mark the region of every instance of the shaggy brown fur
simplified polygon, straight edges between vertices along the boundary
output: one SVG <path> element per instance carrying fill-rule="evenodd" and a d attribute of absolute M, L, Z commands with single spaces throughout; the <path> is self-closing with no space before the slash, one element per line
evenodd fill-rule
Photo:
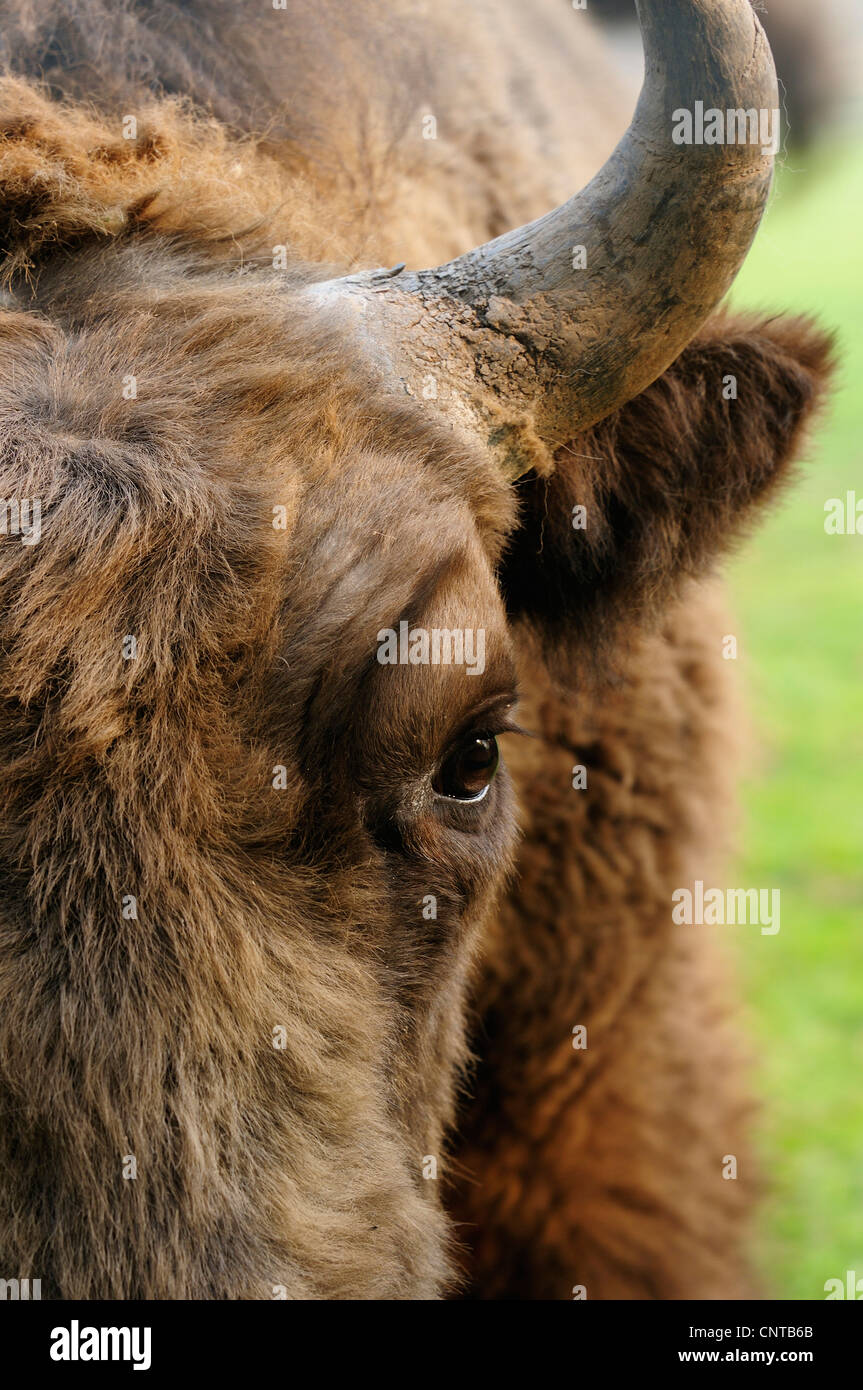
<path fill-rule="evenodd" d="M 593 1295 L 730 1296 L 745 1289 L 738 1235 L 744 1185 L 720 1181 L 721 1154 L 742 1153 L 737 1082 L 715 1075 L 726 1053 L 705 937 L 670 928 L 670 891 L 703 869 L 719 838 L 729 719 L 711 607 L 696 582 L 786 470 L 826 368 L 827 344 L 806 325 L 716 323 L 652 389 L 562 453 L 556 477 L 511 488 L 414 403 L 379 396 L 356 352 L 295 294 L 331 260 L 438 260 L 550 206 L 604 156 L 617 130 L 574 143 L 557 77 L 611 92 L 584 17 L 546 0 L 527 19 L 497 4 L 461 27 L 454 7 L 375 6 L 291 5 L 288 12 L 190 5 L 63 3 L 50 25 L 24 0 L 0 5 L 9 74 L 0 85 L 0 214 L 6 291 L 0 325 L 0 497 L 42 499 L 41 542 L 0 541 L 0 1267 L 62 1297 L 292 1297 L 434 1297 L 455 1287 L 448 1221 L 423 1159 L 436 1156 L 449 1189 L 473 1293 L 564 1297 L 579 1282 Z M 483 804 L 445 803 L 433 793 L 431 773 L 462 730 L 506 728 L 516 673 L 539 741 L 516 742 Z M 486 673 L 474 679 L 457 667 L 379 667 L 375 634 L 399 622 L 486 629 Z M 465 1006 L 471 978 L 479 1072 L 462 1111 L 456 1164 L 443 1153 L 467 1056 Z M 572 500 L 587 502 L 596 523 L 577 550 L 566 530 Z M 516 853 L 516 798 L 524 827 L 512 895 L 494 912 Z M 441 142 L 422 142 L 418 116 L 436 103 Z M 570 790 L 571 762 L 590 765 L 589 792 Z M 740 400 L 721 401 L 724 372 L 740 373 Z M 289 271 L 269 268 L 274 242 L 289 246 Z M 589 1025 L 588 1053 L 571 1051 L 571 1027 Z M 121 115 L 138 115 L 137 140 L 122 139 Z M 256 84 L 267 112 L 246 102 Z"/>
<path fill-rule="evenodd" d="M 828 368 L 825 338 L 802 323 L 716 320 L 652 388 L 574 444 L 549 482 L 527 480 L 523 522 L 502 573 L 527 666 L 520 717 L 540 738 L 510 753 L 511 769 L 529 810 L 515 888 L 492 931 L 479 1003 L 477 1092 L 461 1126 L 458 1156 L 464 1175 L 453 1207 L 474 1250 L 468 1264 L 478 1296 L 566 1298 L 580 1285 L 591 1298 L 735 1298 L 754 1291 L 745 1260 L 746 1220 L 756 1184 L 746 1134 L 747 1112 L 725 966 L 709 928 L 673 926 L 669 909 L 673 890 L 694 880 L 723 883 L 726 820 L 738 747 L 735 703 L 721 649 L 723 633 L 734 630 L 713 587 L 687 580 L 738 536 L 752 500 L 768 500 L 800 444 L 799 431 Z M 725 403 L 715 385 L 728 370 L 738 374 L 747 398 Z M 590 520 L 579 548 L 571 540 L 571 505 L 586 503 Z M 633 618 L 652 618 L 652 634 L 633 636 Z M 587 767 L 587 790 L 572 789 L 574 766 Z M 573 1050 L 572 1028 L 587 1028 L 587 1049 Z M 722 1177 L 727 1154 L 738 1159 L 737 1181 Z M 574 694 L 562 699 L 554 672 Z"/>

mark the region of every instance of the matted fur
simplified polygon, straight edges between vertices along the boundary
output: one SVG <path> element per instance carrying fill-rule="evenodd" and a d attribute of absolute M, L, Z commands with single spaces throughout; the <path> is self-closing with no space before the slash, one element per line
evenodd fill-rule
<path fill-rule="evenodd" d="M 598 49 L 582 17 L 544 0 L 527 23 L 515 8 L 478 6 L 463 28 L 455 7 L 353 6 L 293 4 L 258 27 L 249 7 L 101 4 L 69 0 L 53 31 L 28 3 L 0 4 L 8 74 L 0 84 L 0 221 L 7 292 L 0 321 L 0 496 L 42 499 L 41 542 L 0 542 L 0 1265 L 59 1297 L 358 1297 L 434 1297 L 458 1287 L 440 1189 L 447 1183 L 468 1287 L 481 1295 L 562 1296 L 586 1282 L 592 1295 L 729 1296 L 745 1290 L 740 1234 L 746 1184 L 721 1183 L 719 1157 L 742 1150 L 738 1083 L 716 1086 L 714 1057 L 727 1055 L 707 942 L 671 931 L 670 893 L 721 842 L 729 713 L 712 610 L 696 582 L 787 468 L 827 367 L 827 344 L 808 325 L 716 323 L 653 388 L 562 454 L 554 480 L 510 487 L 416 403 L 382 396 L 353 345 L 296 293 L 337 263 L 440 260 L 557 202 L 614 143 Z M 436 803 L 428 778 L 455 735 L 512 686 L 516 669 L 538 740 L 515 745 L 482 810 Z M 374 636 L 401 619 L 487 631 L 487 671 L 378 666 Z M 480 1070 L 465 1090 L 454 1162 L 445 1156 L 458 1078 L 468 1075 L 467 1006 Z M 597 524 L 579 551 L 561 542 L 572 500 L 588 500 Z M 564 89 L 575 72 L 593 123 L 574 134 Z M 723 371 L 738 370 L 749 407 L 720 401 Z M 592 767 L 589 794 L 572 793 L 567 766 L 582 759 Z M 424 103 L 437 103 L 441 143 L 421 141 Z M 572 1025 L 592 1028 L 586 1060 L 571 1053 Z M 287 246 L 289 270 L 272 269 L 273 244 Z M 138 118 L 137 138 L 123 140 L 122 115 Z M 438 1159 L 440 1181 L 424 1180 L 426 1157 Z"/>

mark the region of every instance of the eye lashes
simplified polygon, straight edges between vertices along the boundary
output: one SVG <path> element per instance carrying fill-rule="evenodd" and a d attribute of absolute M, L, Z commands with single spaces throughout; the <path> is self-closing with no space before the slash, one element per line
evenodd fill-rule
<path fill-rule="evenodd" d="M 498 720 L 494 720 L 483 730 L 478 732 L 478 736 L 496 737 L 504 734 L 511 733 L 534 739 L 537 735 L 532 731 L 526 729 L 512 718 L 506 715 Z"/>

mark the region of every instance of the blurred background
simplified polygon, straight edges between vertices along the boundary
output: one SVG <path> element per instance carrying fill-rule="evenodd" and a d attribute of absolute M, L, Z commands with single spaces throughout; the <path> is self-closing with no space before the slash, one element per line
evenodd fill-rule
<path fill-rule="evenodd" d="M 863 0 L 765 0 L 755 4 L 771 41 L 784 94 L 784 145 L 774 192 L 760 232 L 731 296 L 735 307 L 813 314 L 837 332 L 840 360 L 838 388 L 813 442 L 800 481 L 728 570 L 739 646 L 738 668 L 754 723 L 753 755 L 743 787 L 744 817 L 734 884 L 780 887 L 782 923 L 778 936 L 729 932 L 744 987 L 762 1108 L 758 1136 L 768 1195 L 756 1235 L 756 1255 L 768 1291 L 782 1298 L 823 1299 L 825 1282 L 853 1271 L 863 1280 L 863 535 L 830 535 L 824 529 L 826 501 L 853 492 L 863 497 Z M 640 80 L 641 48 L 631 0 L 590 0 L 590 10 L 607 24 L 621 67 L 632 80 Z"/>

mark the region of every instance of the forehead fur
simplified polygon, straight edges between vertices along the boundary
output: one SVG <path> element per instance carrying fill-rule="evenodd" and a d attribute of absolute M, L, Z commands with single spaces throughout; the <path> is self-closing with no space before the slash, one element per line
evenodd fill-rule
<path fill-rule="evenodd" d="M 35 85 L 7 75 L 0 80 L 0 223 L 5 251 L 2 273 L 7 281 L 20 273 L 31 277 L 48 254 L 88 241 L 146 229 L 215 246 L 257 222 L 284 197 L 284 185 L 277 182 L 277 167 L 247 141 L 233 140 L 216 122 L 184 114 L 179 101 L 146 102 L 136 108 L 134 138 L 124 138 L 122 122 L 97 116 L 89 107 L 53 102 Z"/>
<path fill-rule="evenodd" d="M 39 286 L 44 316 L 9 308 L 0 315 L 0 334 L 9 368 L 0 385 L 0 438 L 3 460 L 2 495 L 41 499 L 43 543 L 37 547 L 4 546 L 0 557 L 4 640 L 17 657 L 1 674 L 6 695 L 27 702 L 43 699 L 61 675 L 67 733 L 74 729 L 92 751 L 111 742 L 133 720 L 136 703 L 170 687 L 201 686 L 201 709 L 209 707 L 220 675 L 276 649 L 286 614 L 310 601 L 313 622 L 323 622 L 322 602 L 331 578 L 320 548 L 337 549 L 349 509 L 353 539 L 384 554 L 378 535 L 388 528 L 397 566 L 409 568 L 422 535 L 430 547 L 460 528 L 462 544 L 474 527 L 492 564 L 513 517 L 510 497 L 485 460 L 467 454 L 417 406 L 376 396 L 364 372 L 323 324 L 308 320 L 279 280 L 209 271 L 180 286 L 171 262 L 147 261 L 147 287 L 134 286 L 137 250 L 129 248 L 127 283 L 87 295 L 85 308 L 48 273 Z M 135 633 L 142 637 L 139 659 L 123 659 L 122 638 Z M 115 252 L 114 277 L 125 280 L 123 255 Z M 122 384 L 134 377 L 136 397 L 127 400 Z"/>
<path fill-rule="evenodd" d="M 40 137 L 46 192 L 62 190 L 62 208 L 77 183 L 82 222 L 64 215 L 57 227 L 62 243 L 86 226 L 124 227 L 130 215 L 184 236 L 238 235 L 263 217 L 268 225 L 261 247 L 285 242 L 307 258 L 338 263 L 434 265 L 546 211 L 588 180 L 615 143 L 619 91 L 597 35 L 578 22 L 555 0 L 535 0 L 529 12 L 480 0 L 470 5 L 417 6 L 414 0 L 287 0 L 280 11 L 254 0 L 207 0 L 146 5 L 124 0 L 70 0 L 48 7 L 25 0 L 0 0 L 0 68 L 46 86 L 35 91 L 14 80 L 3 87 L 1 105 L 10 135 L 24 126 Z M 558 99 L 592 82 L 590 104 Z M 123 116 L 137 116 L 137 138 L 123 139 Z M 428 114 L 437 113 L 433 138 L 426 138 Z M 244 250 L 256 249 L 255 235 L 243 239 Z M 158 193 L 152 206 L 135 205 Z M 49 216 L 41 226 L 51 240 Z"/>

